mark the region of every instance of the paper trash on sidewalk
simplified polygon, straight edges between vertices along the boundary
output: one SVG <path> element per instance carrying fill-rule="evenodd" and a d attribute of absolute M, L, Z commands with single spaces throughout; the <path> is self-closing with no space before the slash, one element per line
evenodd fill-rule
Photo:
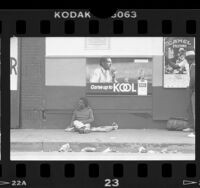
<path fill-rule="evenodd" d="M 168 153 L 169 152 L 167 148 L 165 148 L 161 150 L 161 153 Z"/>
<path fill-rule="evenodd" d="M 82 149 L 81 152 L 95 152 L 96 150 L 96 148 L 92 147 L 86 147 Z"/>
<path fill-rule="evenodd" d="M 139 146 L 139 151 L 137 152 L 142 153 L 147 153 L 147 149 L 142 146 L 140 148 Z"/>
<path fill-rule="evenodd" d="M 112 150 L 109 146 L 108 148 L 102 151 L 103 153 L 112 152 Z"/>
<path fill-rule="evenodd" d="M 113 152 L 118 152 L 118 151 L 113 149 L 109 147 L 107 148 L 106 149 L 102 151 L 102 153 Z"/>
<path fill-rule="evenodd" d="M 59 152 L 72 152 L 72 148 L 71 150 L 70 145 L 69 143 L 62 145 L 60 149 L 59 148 Z"/>

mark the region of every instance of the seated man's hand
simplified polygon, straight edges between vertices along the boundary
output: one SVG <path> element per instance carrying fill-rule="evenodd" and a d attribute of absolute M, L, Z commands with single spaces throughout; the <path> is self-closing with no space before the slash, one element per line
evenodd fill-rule
<path fill-rule="evenodd" d="M 88 123 L 87 120 L 80 121 L 84 124 L 87 124 Z"/>
<path fill-rule="evenodd" d="M 70 127 L 72 126 L 68 127 L 65 129 L 66 132 L 70 132 L 74 130 L 74 127 Z"/>

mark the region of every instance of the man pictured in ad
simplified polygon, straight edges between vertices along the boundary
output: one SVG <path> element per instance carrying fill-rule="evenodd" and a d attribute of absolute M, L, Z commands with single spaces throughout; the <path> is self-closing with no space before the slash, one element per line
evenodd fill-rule
<path fill-rule="evenodd" d="M 184 49 L 185 48 L 180 48 L 179 51 L 177 59 L 171 58 L 173 59 L 169 59 L 169 65 L 171 69 L 171 73 L 172 72 L 176 74 L 185 74 L 185 73 L 189 75 L 189 65 L 186 59 L 185 58 L 185 53 L 186 53 Z"/>
<path fill-rule="evenodd" d="M 106 126 L 92 127 L 91 129 L 91 123 L 95 122 L 94 121 L 94 117 L 92 108 L 90 108 L 88 102 L 87 98 L 82 97 L 79 100 L 77 109 L 74 110 L 71 121 L 70 126 L 65 129 L 66 132 L 75 131 L 81 133 L 98 132 L 107 132 L 118 129 L 118 125 L 114 122 L 113 122 L 112 126 Z"/>
<path fill-rule="evenodd" d="M 100 61 L 100 67 L 96 68 L 90 78 L 90 83 L 111 83 L 116 82 L 116 72 L 113 68 L 112 70 L 112 62 L 111 58 L 101 58 Z"/>

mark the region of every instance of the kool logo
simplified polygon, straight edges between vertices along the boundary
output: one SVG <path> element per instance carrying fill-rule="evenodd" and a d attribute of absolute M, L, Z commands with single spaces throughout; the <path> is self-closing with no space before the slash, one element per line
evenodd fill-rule
<path fill-rule="evenodd" d="M 128 83 L 115 83 L 113 86 L 113 92 L 123 92 L 121 93 L 126 92 L 136 92 L 134 85 L 135 86 L 132 82 L 132 84 Z"/>

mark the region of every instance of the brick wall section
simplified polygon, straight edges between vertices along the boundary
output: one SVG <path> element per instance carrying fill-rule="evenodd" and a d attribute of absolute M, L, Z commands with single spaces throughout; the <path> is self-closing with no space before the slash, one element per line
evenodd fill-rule
<path fill-rule="evenodd" d="M 41 127 L 41 115 L 40 110 L 42 107 L 42 89 L 44 80 L 44 76 L 45 54 L 45 38 L 22 38 L 21 45 L 21 80 L 21 108 L 22 128 L 37 128 Z"/>

